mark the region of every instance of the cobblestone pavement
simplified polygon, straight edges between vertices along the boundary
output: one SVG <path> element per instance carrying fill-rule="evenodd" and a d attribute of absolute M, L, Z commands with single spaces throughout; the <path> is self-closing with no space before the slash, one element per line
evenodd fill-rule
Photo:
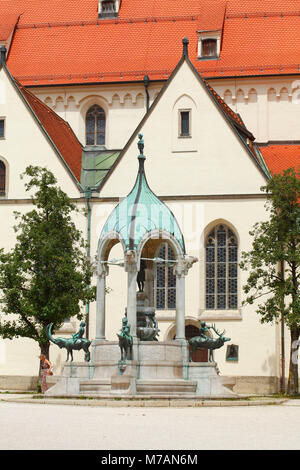
<path fill-rule="evenodd" d="M 193 408 L 185 407 L 180 408 L 164 407 L 157 408 L 139 407 L 110 406 L 102 407 L 53 404 L 4 402 L 4 396 L 0 396 L 0 450 L 70 450 L 74 449 L 89 450 L 151 450 L 156 449 L 165 450 L 249 449 L 253 450 L 270 449 L 299 449 L 300 445 L 299 423 L 300 419 L 300 400 L 289 400 L 282 404 L 262 406 L 226 406 Z"/>

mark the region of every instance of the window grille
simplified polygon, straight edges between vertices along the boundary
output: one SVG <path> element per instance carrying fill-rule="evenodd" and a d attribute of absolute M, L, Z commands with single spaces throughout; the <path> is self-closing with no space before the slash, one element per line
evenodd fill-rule
<path fill-rule="evenodd" d="M 88 111 L 86 117 L 86 145 L 105 145 L 105 113 L 103 109 L 97 105 L 93 105 Z"/>
<path fill-rule="evenodd" d="M 238 299 L 237 291 L 238 261 L 238 250 L 237 239 L 234 233 L 225 225 L 218 225 L 210 232 L 207 238 L 206 245 L 206 309 L 237 309 Z"/>
<path fill-rule="evenodd" d="M 168 266 L 166 262 L 166 264 L 158 264 L 157 267 L 156 290 L 156 309 L 176 309 L 176 277 L 173 273 L 173 266 Z M 174 254 L 172 249 L 167 243 L 163 243 L 160 248 L 158 255 L 158 257 L 163 259 L 167 261 L 175 260 Z"/>

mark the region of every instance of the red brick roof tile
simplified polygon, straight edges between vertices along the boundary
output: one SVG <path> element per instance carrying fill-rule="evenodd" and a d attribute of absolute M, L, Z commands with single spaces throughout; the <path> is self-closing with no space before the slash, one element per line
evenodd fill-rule
<path fill-rule="evenodd" d="M 44 129 L 51 139 L 61 155 L 79 182 L 80 182 L 82 153 L 82 146 L 75 135 L 68 123 L 61 118 L 53 111 L 34 95 L 17 81 L 15 82 L 23 96 L 40 122 Z"/>
<path fill-rule="evenodd" d="M 267 165 L 272 175 L 273 174 L 279 173 L 285 170 L 293 167 L 296 168 L 300 168 L 300 141 L 299 144 L 288 144 L 272 143 L 268 145 L 261 145 L 260 150 Z"/>
<path fill-rule="evenodd" d="M 3 0 L 0 5 L 0 11 L 18 11 L 21 15 L 7 62 L 11 71 L 25 85 L 122 81 L 141 80 L 146 73 L 152 79 L 167 79 L 181 56 L 181 41 L 184 36 L 190 38 L 189 55 L 196 69 L 205 77 L 241 76 L 263 74 L 300 73 L 300 0 L 260 0 L 228 0 L 225 9 L 225 0 L 186 0 L 182 2 L 171 0 L 122 0 L 118 19 L 97 19 L 98 0 L 9 0 Z M 223 30 L 220 60 L 197 60 L 197 30 Z"/>

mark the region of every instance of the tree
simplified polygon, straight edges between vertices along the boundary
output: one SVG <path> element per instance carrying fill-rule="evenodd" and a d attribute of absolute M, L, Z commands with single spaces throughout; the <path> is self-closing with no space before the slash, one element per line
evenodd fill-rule
<path fill-rule="evenodd" d="M 300 208 L 299 204 L 300 198 L 300 166 L 298 170 L 291 168 L 273 176 L 269 181 L 267 185 L 261 188 L 267 195 L 266 207 L 270 215 L 269 220 L 256 223 L 250 233 L 253 237 L 252 249 L 248 253 L 243 252 L 240 267 L 249 272 L 247 283 L 243 288 L 247 296 L 244 303 L 253 304 L 256 299 L 267 297 L 264 302 L 258 305 L 257 311 L 261 318 L 261 322 L 278 322 L 281 318 L 289 329 L 291 341 L 288 387 L 287 393 L 295 396 L 298 392 L 298 355 L 300 328 L 300 300 L 299 287 L 300 265 Z"/>
<path fill-rule="evenodd" d="M 80 212 L 65 193 L 56 185 L 57 181 L 53 174 L 45 168 L 29 166 L 21 177 L 27 176 L 31 179 L 25 185 L 26 191 L 37 190 L 31 199 L 35 208 L 26 214 L 14 213 L 18 224 L 13 228 L 17 234 L 15 247 L 7 253 L 0 249 L 0 264 L 1 314 L 0 335 L 9 339 L 20 337 L 26 337 L 38 342 L 42 354 L 48 359 L 50 343 L 45 333 L 45 328 L 49 323 L 53 323 L 53 330 L 58 329 L 68 317 L 84 318 L 81 312 L 81 302 L 91 301 L 95 299 L 95 288 L 88 288 L 92 275 L 92 270 L 84 249 L 86 245 L 81 234 L 72 220 L 72 213 Z"/>

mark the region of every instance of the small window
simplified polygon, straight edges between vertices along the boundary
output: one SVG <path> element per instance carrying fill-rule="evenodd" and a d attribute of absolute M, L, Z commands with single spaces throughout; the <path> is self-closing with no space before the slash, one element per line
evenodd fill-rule
<path fill-rule="evenodd" d="M 183 110 L 185 111 L 180 111 L 180 116 L 179 131 L 179 135 L 182 137 L 190 137 L 191 133 L 190 132 L 190 111 L 188 110 Z"/>
<path fill-rule="evenodd" d="M 105 113 L 103 109 L 97 105 L 93 105 L 88 111 L 86 117 L 86 145 L 105 145 Z"/>
<path fill-rule="evenodd" d="M 4 119 L 0 119 L 0 138 L 4 138 L 5 136 L 5 121 Z"/>
<path fill-rule="evenodd" d="M 118 2 L 115 1 L 117 0 L 102 0 L 99 4 L 99 18 L 107 18 L 116 17 L 118 14 Z"/>
<path fill-rule="evenodd" d="M 115 5 L 114 1 L 107 0 L 102 2 L 102 10 L 103 14 L 107 14 L 114 13 L 115 11 Z"/>
<path fill-rule="evenodd" d="M 1 160 L 0 162 L 0 196 L 6 195 L 5 194 L 6 184 L 6 169 L 5 165 Z"/>
<path fill-rule="evenodd" d="M 226 357 L 226 361 L 238 361 L 239 356 L 238 353 L 238 349 L 239 349 L 238 345 L 231 344 L 233 345 L 227 345 Z"/>
<path fill-rule="evenodd" d="M 203 39 L 201 42 L 202 47 L 201 56 L 204 57 L 216 57 L 217 55 L 217 40 L 215 39 Z"/>

